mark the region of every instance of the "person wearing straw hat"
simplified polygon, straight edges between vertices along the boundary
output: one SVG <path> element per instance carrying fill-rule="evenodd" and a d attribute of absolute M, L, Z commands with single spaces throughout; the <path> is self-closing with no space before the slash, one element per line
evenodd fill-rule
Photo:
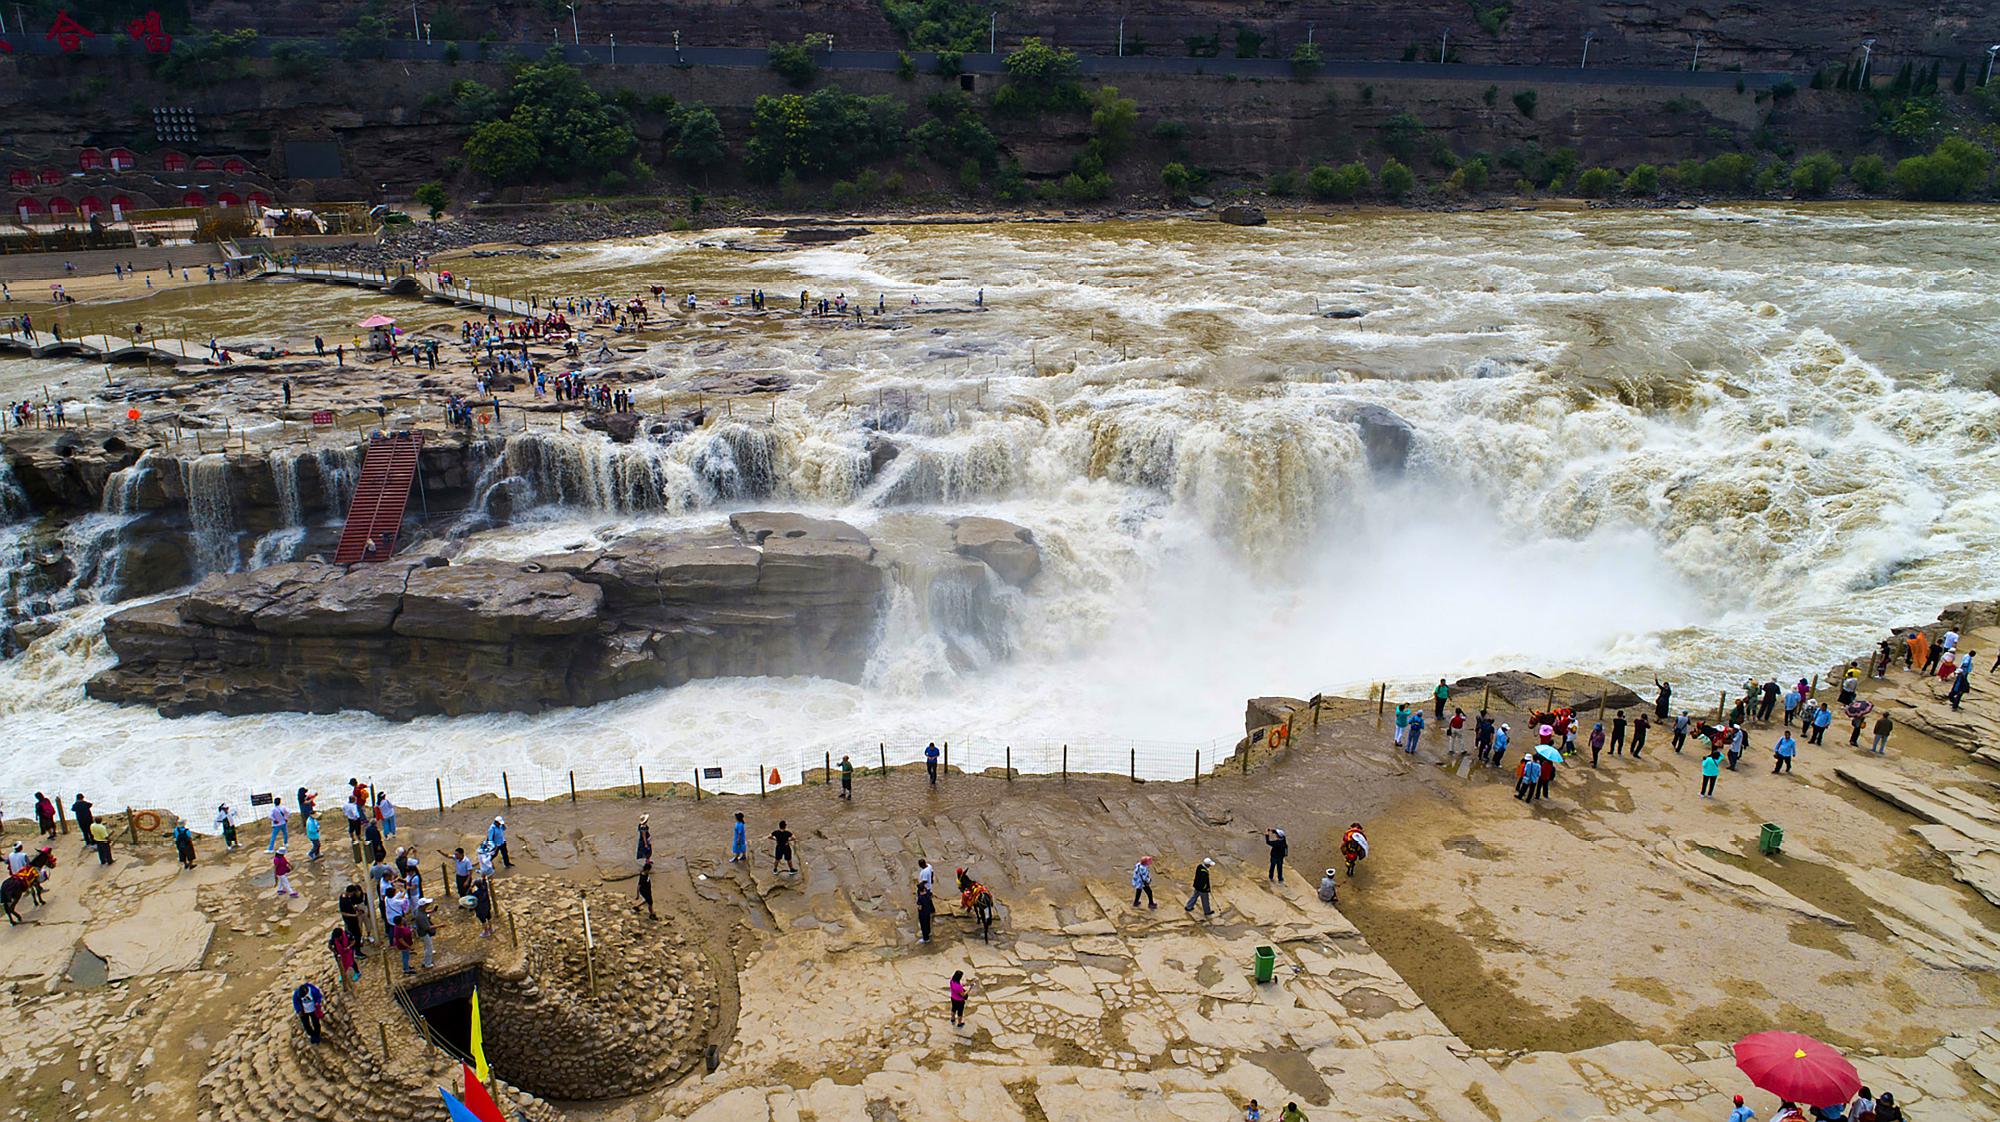
<path fill-rule="evenodd" d="M 653 848 L 649 824 L 650 814 L 641 814 L 638 820 L 637 831 L 636 859 L 642 862 L 649 862 L 653 853 Z"/>

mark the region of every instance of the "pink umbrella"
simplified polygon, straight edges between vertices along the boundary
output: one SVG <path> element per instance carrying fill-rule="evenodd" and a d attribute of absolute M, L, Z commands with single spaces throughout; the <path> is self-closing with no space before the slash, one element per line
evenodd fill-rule
<path fill-rule="evenodd" d="M 365 328 L 375 328 L 393 326 L 396 322 L 393 318 L 378 314 L 370 317 L 360 322 L 358 326 Z"/>
<path fill-rule="evenodd" d="M 1856 1069 L 1830 1046 L 1802 1034 L 1786 1032 L 1765 1032 L 1749 1035 L 1734 1046 L 1735 1063 L 1756 1086 L 1782 1098 L 1815 1106 L 1830 1106 L 1848 1101 L 1862 1085 Z"/>

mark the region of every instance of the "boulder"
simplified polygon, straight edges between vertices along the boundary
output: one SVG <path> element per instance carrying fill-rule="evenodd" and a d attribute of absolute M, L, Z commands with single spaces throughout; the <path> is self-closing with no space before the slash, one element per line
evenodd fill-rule
<path fill-rule="evenodd" d="M 1571 707 L 1580 714 L 1597 710 L 1601 706 L 1610 711 L 1624 709 L 1632 712 L 1651 704 L 1632 690 L 1597 675 L 1569 672 L 1549 679 L 1526 671 L 1509 670 L 1459 679 L 1450 686 L 1454 700 L 1472 712 L 1487 691 L 1501 704 L 1529 711 L 1541 710 L 1547 703 L 1552 688 L 1555 692 L 1555 705 Z"/>
<path fill-rule="evenodd" d="M 1245 733 L 1283 723 L 1293 711 L 1303 708 L 1307 702 L 1301 699 L 1281 696 L 1253 697 L 1246 704 Z"/>
<path fill-rule="evenodd" d="M 984 562 L 995 574 L 1016 587 L 1025 587 L 1041 569 L 1040 551 L 1030 530 L 1008 522 L 990 517 L 968 516 L 951 520 L 948 524 L 954 535 L 954 552 Z"/>
<path fill-rule="evenodd" d="M 500 562 L 475 562 L 412 571 L 401 594 L 401 607 L 392 628 L 399 635 L 460 641 L 504 643 L 521 636 L 536 637 L 577 635 L 596 629 L 604 597 L 602 589 L 564 573 L 529 571 L 517 565 Z"/>
<path fill-rule="evenodd" d="M 1407 422 L 1391 411 L 1379 405 L 1363 404 L 1354 411 L 1350 420 L 1357 426 L 1370 469 L 1378 473 L 1394 475 L 1404 472 L 1414 432 Z"/>
<path fill-rule="evenodd" d="M 520 563 L 480 560 L 453 563 L 440 550 L 349 569 L 322 563 L 291 563 L 210 578 L 184 596 L 127 609 L 106 619 L 104 634 L 119 663 L 90 680 L 86 692 L 99 699 L 150 705 L 165 713 L 367 710 L 391 717 L 541 709 L 592 703 L 703 677 L 817 675 L 858 681 L 880 626 L 887 572 L 866 535 L 847 523 L 786 513 L 750 512 L 701 530 L 638 533 L 602 548 L 563 551 Z M 950 562 L 979 569 L 979 562 L 946 554 Z"/>
<path fill-rule="evenodd" d="M 586 416 L 582 423 L 585 428 L 606 433 L 613 442 L 623 444 L 632 442 L 638 432 L 642 419 L 638 413 L 593 413 Z"/>
<path fill-rule="evenodd" d="M 1260 226 L 1265 224 L 1267 219 L 1263 209 L 1254 206 L 1242 204 L 1236 204 L 1224 207 L 1219 215 L 1221 221 L 1238 226 Z"/>
<path fill-rule="evenodd" d="M 870 234 L 868 228 L 856 226 L 840 226 L 836 227 L 795 227 L 786 229 L 781 236 L 781 241 L 792 244 L 824 244 L 838 242 Z"/>

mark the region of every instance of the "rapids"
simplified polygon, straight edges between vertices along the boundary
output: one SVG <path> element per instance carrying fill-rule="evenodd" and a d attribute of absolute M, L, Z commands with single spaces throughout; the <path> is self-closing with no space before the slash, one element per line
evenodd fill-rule
<path fill-rule="evenodd" d="M 472 554 L 512 558 L 764 506 L 851 519 L 893 554 L 923 538 L 913 514 L 987 513 L 1029 526 L 1043 546 L 1045 571 L 994 620 L 967 606 L 994 602 L 900 562 L 883 635 L 861 685 L 804 679 L 711 681 L 580 711 L 388 723 L 366 715 L 164 719 L 83 699 L 82 682 L 108 659 L 95 633 L 109 607 L 86 589 L 58 604 L 60 629 L 0 667 L 5 809 L 18 815 L 35 788 L 185 810 L 365 773 L 422 806 L 440 775 L 449 799 L 496 788 L 505 768 L 518 795 L 624 782 L 723 765 L 726 787 L 748 789 L 760 764 L 791 780 L 827 755 L 911 760 L 928 740 L 951 740 L 955 764 L 1051 769 L 1068 743 L 1071 765 L 1176 777 L 1230 749 L 1248 696 L 1419 682 L 1506 666 L 1603 671 L 1642 687 L 1657 670 L 1692 703 L 1746 672 L 1796 678 L 1871 645 L 1887 625 L 1929 620 L 1943 604 L 2000 590 L 1999 215 L 1959 208 L 1774 205 L 1725 209 L 1289 217 L 1255 230 L 1187 222 L 888 227 L 849 242 L 763 255 L 721 246 L 754 231 L 715 231 L 561 248 L 559 259 L 464 259 L 460 272 L 516 292 L 696 292 L 705 307 L 641 357 L 640 405 L 734 376 L 783 374 L 791 393 L 737 400 L 727 417 L 672 441 L 615 446 L 592 434 L 522 433 L 495 442 L 483 489 L 508 488 L 514 522 L 467 538 Z M 414 302 L 314 285 L 183 290 L 133 304 L 77 306 L 76 332 L 144 315 L 241 340 L 327 332 L 382 307 L 428 323 Z M 1392 410 L 1414 433 L 1403 473 L 1372 469 L 1353 417 L 1364 405 Z M 888 306 L 860 327 L 796 317 L 800 289 Z M 211 500 L 198 461 L 183 468 L 196 533 L 224 533 L 231 513 Z M 769 292 L 772 316 L 715 306 L 755 287 Z M 288 557 L 303 532 L 259 542 L 252 564 Z M 0 476 L 0 511 L 19 500 Z"/>

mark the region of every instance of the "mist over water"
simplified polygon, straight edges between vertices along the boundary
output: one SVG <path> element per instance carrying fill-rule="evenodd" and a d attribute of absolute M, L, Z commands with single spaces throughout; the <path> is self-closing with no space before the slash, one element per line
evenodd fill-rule
<path fill-rule="evenodd" d="M 955 765 L 1053 767 L 1062 743 L 1080 760 L 1174 776 L 1234 743 L 1246 697 L 1426 680 L 1506 667 L 1673 676 L 1690 699 L 1746 673 L 1804 675 L 1951 601 L 1995 593 L 2000 532 L 1998 216 L 1973 210 L 1875 207 L 1295 218 L 1250 231 L 1206 223 L 896 227 L 835 246 L 757 255 L 719 247 L 730 231 L 562 249 L 559 261 L 507 258 L 462 262 L 482 282 L 526 292 L 697 292 L 704 310 L 635 363 L 657 373 L 640 403 L 719 374 L 783 372 L 796 388 L 668 445 L 611 446 L 590 435 L 521 434 L 497 452 L 491 481 L 517 488 L 518 524 L 472 538 L 473 554 L 508 558 L 605 541 L 640 527 L 702 525 L 730 509 L 793 508 L 855 521 L 891 556 L 921 557 L 930 515 L 994 514 L 1034 530 L 1046 565 L 1029 590 L 967 590 L 902 564 L 864 682 L 715 680 L 584 710 L 391 723 L 364 715 L 164 719 L 83 700 L 81 682 L 109 659 L 94 637 L 107 608 L 86 602 L 24 656 L 0 665 L 6 805 L 39 786 L 190 809 L 245 792 L 371 774 L 420 805 L 441 773 L 450 798 L 497 787 L 500 769 L 526 784 L 631 782 L 634 762 L 665 779 L 718 763 L 738 790 L 771 764 L 789 781 L 830 754 L 910 759 L 929 739 L 952 741 Z M 214 330 L 343 330 L 360 305 L 415 305 L 304 286 L 274 286 L 268 320 L 235 288 Z M 800 289 L 889 306 L 863 328 L 720 309 L 714 301 L 758 287 L 793 309 Z M 1414 433 L 1405 472 L 1371 470 L 1354 413 L 1365 405 L 1392 410 Z M 873 473 L 869 445 L 887 414 L 898 457 Z M 209 309 L 178 293 L 175 314 L 201 328 Z M 1001 621 L 969 619 L 973 601 L 999 604 Z"/>

